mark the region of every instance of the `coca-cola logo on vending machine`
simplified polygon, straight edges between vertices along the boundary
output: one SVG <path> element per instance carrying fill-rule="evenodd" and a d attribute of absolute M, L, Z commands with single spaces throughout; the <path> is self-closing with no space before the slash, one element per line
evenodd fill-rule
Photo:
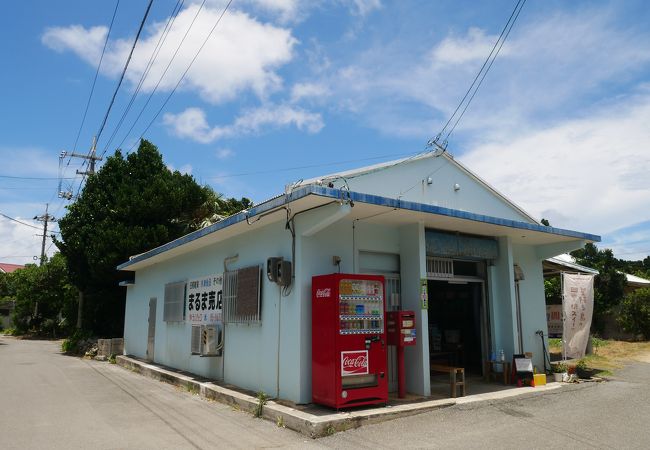
<path fill-rule="evenodd" d="M 317 289 L 316 294 L 316 298 L 329 298 L 331 295 L 331 288 L 325 288 L 323 289 Z"/>
<path fill-rule="evenodd" d="M 369 373 L 368 356 L 368 350 L 362 350 L 358 351 L 341 351 L 341 376 L 360 375 L 364 375 Z"/>

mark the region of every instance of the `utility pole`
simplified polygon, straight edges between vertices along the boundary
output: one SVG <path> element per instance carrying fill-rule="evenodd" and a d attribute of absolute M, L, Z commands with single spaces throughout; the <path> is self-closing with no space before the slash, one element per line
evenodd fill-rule
<path fill-rule="evenodd" d="M 69 154 L 70 157 L 80 158 L 89 161 L 89 168 L 87 171 L 83 171 L 77 170 L 75 174 L 82 175 L 93 175 L 95 172 L 95 165 L 97 161 L 101 161 L 102 157 L 96 156 L 96 147 L 97 139 L 94 135 L 91 149 L 89 154 L 80 154 L 73 152 Z M 64 192 L 62 191 L 58 193 L 60 198 L 64 198 L 68 200 L 72 199 L 72 192 Z M 60 157 L 60 158 L 65 158 L 68 154 L 67 151 L 62 151 Z"/>
<path fill-rule="evenodd" d="M 40 261 L 40 267 L 44 264 L 46 256 L 45 253 L 45 248 L 47 236 L 47 230 L 49 222 L 55 222 L 56 218 L 48 213 L 49 205 L 50 204 L 46 204 L 46 210 L 44 215 L 34 217 L 34 220 L 41 221 L 44 223 L 44 226 L 42 238 L 42 243 Z M 35 304 L 34 313 L 35 318 L 38 314 L 38 300 Z"/>
<path fill-rule="evenodd" d="M 42 244 L 40 260 L 40 265 L 44 264 L 45 256 L 45 248 L 47 236 L 48 222 L 56 222 L 56 218 L 48 213 L 49 205 L 50 204 L 46 204 L 46 210 L 44 215 L 34 217 L 34 220 L 40 221 L 44 223 L 44 228 L 42 238 Z"/>
<path fill-rule="evenodd" d="M 72 152 L 69 156 L 89 160 L 89 169 L 86 171 L 81 171 L 77 170 L 76 173 L 82 175 L 91 175 L 95 174 L 95 163 L 102 160 L 102 158 L 96 156 L 96 149 L 97 137 L 94 136 L 90 153 L 87 155 L 79 154 Z M 81 330 L 82 326 L 82 322 L 84 297 L 84 292 L 80 289 L 78 293 L 78 312 L 76 328 Z M 67 193 L 60 193 L 59 195 L 70 200 L 72 197 L 72 192 Z"/>

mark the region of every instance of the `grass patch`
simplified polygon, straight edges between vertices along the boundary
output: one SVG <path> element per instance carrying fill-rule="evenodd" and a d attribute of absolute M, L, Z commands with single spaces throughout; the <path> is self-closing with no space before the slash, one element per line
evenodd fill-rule
<path fill-rule="evenodd" d="M 616 369 L 620 369 L 626 362 L 638 360 L 650 362 L 650 342 L 633 342 L 610 340 L 606 340 L 598 338 L 592 338 L 592 342 L 594 353 L 590 355 L 586 355 L 583 359 L 588 369 L 594 370 L 597 376 L 611 376 Z M 557 359 L 561 359 L 562 349 L 561 339 L 549 339 L 549 352 Z M 575 363 L 569 363 L 570 366 L 575 366 Z"/>
<path fill-rule="evenodd" d="M 186 384 L 186 391 L 194 395 L 198 395 L 199 393 L 199 388 L 193 384 L 190 383 Z"/>
<path fill-rule="evenodd" d="M 259 391 L 257 394 L 257 398 L 258 402 L 255 409 L 254 413 L 254 417 L 261 418 L 263 414 L 263 408 L 267 403 L 269 398 L 267 394 L 263 391 Z"/>

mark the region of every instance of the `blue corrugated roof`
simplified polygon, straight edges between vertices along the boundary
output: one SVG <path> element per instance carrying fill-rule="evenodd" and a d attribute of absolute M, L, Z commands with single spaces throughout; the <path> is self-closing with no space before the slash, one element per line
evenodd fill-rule
<path fill-rule="evenodd" d="M 315 185 L 308 185 L 290 193 L 276 197 L 264 203 L 258 205 L 245 212 L 241 212 L 205 228 L 196 231 L 154 249 L 133 257 L 128 261 L 118 266 L 118 270 L 128 270 L 129 266 L 183 245 L 220 230 L 283 206 L 310 195 L 314 195 L 334 199 L 347 200 L 374 205 L 438 215 L 474 221 L 482 223 L 558 235 L 596 242 L 601 241 L 600 236 L 563 229 L 479 214 L 431 205 L 395 199 L 338 189 L 334 189 Z"/>

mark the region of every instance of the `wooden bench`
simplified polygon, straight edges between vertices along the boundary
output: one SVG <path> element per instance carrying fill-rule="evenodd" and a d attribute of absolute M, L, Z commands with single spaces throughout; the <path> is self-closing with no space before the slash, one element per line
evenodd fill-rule
<path fill-rule="evenodd" d="M 464 368 L 435 364 L 430 364 L 430 373 L 437 372 L 448 373 L 450 376 L 450 383 L 451 397 L 456 399 L 457 395 L 457 388 L 460 387 L 461 389 L 461 396 L 466 396 L 466 387 L 465 379 Z"/>

